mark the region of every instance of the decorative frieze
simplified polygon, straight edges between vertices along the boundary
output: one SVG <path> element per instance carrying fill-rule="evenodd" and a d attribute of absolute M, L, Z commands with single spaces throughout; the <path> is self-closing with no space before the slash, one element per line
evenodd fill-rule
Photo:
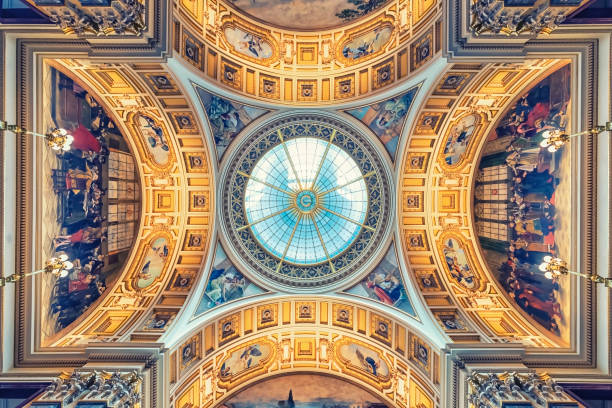
<path fill-rule="evenodd" d="M 532 372 L 522 373 L 515 372 L 493 373 L 487 373 L 473 372 L 468 379 L 468 393 L 467 400 L 471 407 L 484 408 L 500 407 L 515 403 L 525 404 L 530 403 L 532 407 L 550 407 L 557 403 L 563 403 L 563 406 L 574 406 L 575 401 L 565 393 L 562 387 L 557 384 L 549 375 Z M 575 407 L 580 406 L 576 403 Z"/>
<path fill-rule="evenodd" d="M 72 407 L 82 403 L 93 402 L 98 403 L 105 402 L 108 407 L 119 408 L 129 408 L 139 406 L 142 398 L 142 386 L 143 378 L 138 371 L 125 372 L 117 371 L 112 372 L 77 369 L 72 374 L 61 373 L 35 402 L 51 402 L 60 403 L 62 407 Z"/>
<path fill-rule="evenodd" d="M 556 0 L 535 1 L 537 0 L 528 1 L 480 0 L 475 0 L 471 7 L 471 20 L 470 29 L 474 35 L 487 34 L 499 34 L 510 35 L 529 34 L 533 35 L 544 34 L 549 34 L 563 22 L 568 14 L 581 2 L 573 1 L 562 2 L 562 6 L 557 5 Z"/>
<path fill-rule="evenodd" d="M 115 35 L 130 35 L 141 36 L 145 29 L 145 4 L 138 0 L 111 0 L 99 2 L 94 6 L 84 5 L 92 3 L 75 0 L 69 0 L 51 5 L 45 1 L 34 0 L 34 5 L 40 10 L 49 16 L 50 20 L 58 25 L 67 34 L 104 36 Z"/>

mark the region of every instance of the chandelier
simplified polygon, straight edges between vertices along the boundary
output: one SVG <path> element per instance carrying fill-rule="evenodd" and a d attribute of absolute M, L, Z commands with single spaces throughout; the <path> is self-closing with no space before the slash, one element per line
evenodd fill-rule
<path fill-rule="evenodd" d="M 58 277 L 66 277 L 73 268 L 74 266 L 72 262 L 68 260 L 68 255 L 63 254 L 58 257 L 53 257 L 46 261 L 44 268 L 28 273 L 23 273 L 19 274 L 15 273 L 6 277 L 0 277 L 0 287 L 4 287 L 9 283 L 15 283 L 25 278 L 26 277 L 36 275 L 42 273 L 51 274 Z"/>
<path fill-rule="evenodd" d="M 543 261 L 538 267 L 540 271 L 544 272 L 544 276 L 549 279 L 553 279 L 563 275 L 567 275 L 569 274 L 583 277 L 588 279 L 597 284 L 603 283 L 605 287 L 612 288 L 612 278 L 605 278 L 596 274 L 587 274 L 571 271 L 569 270 L 566 262 L 560 258 L 549 256 L 544 256 Z"/>
<path fill-rule="evenodd" d="M 46 141 L 48 146 L 54 150 L 59 151 L 68 151 L 74 139 L 74 137 L 68 133 L 64 128 L 54 128 L 45 134 L 38 133 L 29 131 L 16 125 L 9 125 L 6 121 L 0 120 L 0 131 L 10 131 L 16 134 L 29 134 L 38 137 L 42 137 Z"/>
<path fill-rule="evenodd" d="M 606 124 L 601 126 L 597 126 L 585 131 L 572 134 L 566 134 L 557 129 L 553 130 L 547 130 L 542 133 L 543 140 L 541 141 L 540 146 L 547 149 L 549 152 L 554 153 L 567 143 L 571 138 L 587 134 L 596 135 L 605 131 L 612 131 L 612 122 L 606 122 Z"/>

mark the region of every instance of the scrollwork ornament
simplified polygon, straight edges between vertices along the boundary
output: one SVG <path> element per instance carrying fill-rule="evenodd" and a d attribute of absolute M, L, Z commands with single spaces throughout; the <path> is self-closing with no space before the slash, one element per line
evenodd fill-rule
<path fill-rule="evenodd" d="M 532 372 L 520 373 L 515 372 L 509 373 L 485 373 L 473 372 L 467 380 L 468 386 L 467 401 L 476 408 L 487 408 L 500 407 L 504 404 L 513 403 L 530 403 L 535 407 L 548 407 L 550 402 L 568 402 L 573 401 L 549 375 Z"/>
<path fill-rule="evenodd" d="M 63 373 L 52 381 L 43 394 L 35 401 L 47 401 L 60 402 L 62 406 L 71 404 L 93 402 L 105 402 L 110 406 L 116 408 L 129 408 L 134 407 L 140 403 L 142 398 L 141 389 L 143 378 L 138 371 L 127 372 L 115 371 L 111 372 L 92 370 L 76 370 L 70 374 Z"/>
<path fill-rule="evenodd" d="M 568 10 L 563 8 L 561 11 L 553 12 L 548 1 L 539 4 L 536 8 L 528 7 L 505 7 L 503 0 L 477 0 L 471 5 L 472 21 L 470 27 L 473 34 L 477 36 L 484 33 L 497 35 L 516 36 L 523 34 L 535 35 L 542 34 L 550 34 L 560 24 L 565 20 Z"/>
<path fill-rule="evenodd" d="M 104 12 L 94 11 L 76 1 L 66 1 L 62 7 L 55 7 L 47 12 L 51 21 L 57 24 L 66 34 L 106 36 L 113 35 L 130 35 L 141 36 L 146 29 L 144 20 L 144 16 L 146 11 L 144 4 L 137 0 L 113 0 Z"/>

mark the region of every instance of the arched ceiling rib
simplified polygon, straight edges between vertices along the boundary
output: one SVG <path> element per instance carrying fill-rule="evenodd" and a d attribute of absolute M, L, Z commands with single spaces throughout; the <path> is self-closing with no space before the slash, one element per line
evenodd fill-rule
<path fill-rule="evenodd" d="M 414 0 L 401 0 L 388 3 L 372 16 L 343 27 L 325 32 L 314 32 L 307 33 L 275 28 L 250 19 L 226 7 L 223 2 L 202 5 L 180 1 L 176 6 L 181 10 L 176 25 L 177 35 L 175 47 L 180 56 L 203 76 L 214 80 L 224 87 L 253 99 L 289 105 L 311 105 L 336 104 L 378 92 L 421 71 L 441 50 L 441 23 L 436 22 L 440 15 L 441 2 Z"/>
<path fill-rule="evenodd" d="M 110 341 L 121 339 L 136 341 L 155 340 L 168 328 L 179 313 L 181 304 L 186 300 L 201 271 L 210 243 L 212 220 L 210 215 L 214 208 L 214 192 L 212 188 L 210 154 L 203 140 L 198 121 L 172 75 L 157 65 L 148 64 L 143 66 L 83 64 L 74 60 L 63 59 L 53 62 L 94 89 L 97 95 L 111 111 L 124 132 L 136 148 L 143 190 L 142 196 L 143 206 L 142 224 L 138 234 L 138 245 L 132 253 L 126 269 L 111 291 L 89 315 L 68 333 L 47 346 L 79 346 L 92 339 Z M 181 208 L 179 203 L 187 203 L 188 209 Z"/>
<path fill-rule="evenodd" d="M 568 340 L 553 335 L 530 321 L 498 288 L 487 264 L 483 262 L 480 248 L 474 240 L 475 228 L 472 222 L 472 203 L 473 179 L 479 150 L 485 143 L 487 136 L 504 111 L 527 87 L 568 62 L 557 60 L 532 60 L 521 64 L 456 64 L 440 78 L 438 84 L 433 87 L 412 128 L 404 158 L 402 198 L 402 223 L 401 228 L 406 255 L 422 293 L 437 319 L 449 335 L 455 339 L 483 336 L 499 341 L 520 341 L 532 347 L 569 347 Z M 452 272 L 447 260 L 453 258 L 466 268 L 462 273 Z M 449 146 L 462 149 L 460 154 L 451 152 Z M 461 132 L 465 133 L 462 140 L 453 141 Z M 425 194 L 424 206 L 417 205 Z M 435 257 L 436 263 L 432 263 L 428 253 Z M 573 311 L 568 311 L 567 319 L 574 315 Z M 433 191 L 423 188 L 435 185 Z"/>
<path fill-rule="evenodd" d="M 183 335 L 181 341 L 170 349 L 170 388 L 176 407 L 188 402 L 194 404 L 219 403 L 252 384 L 270 375 L 295 373 L 310 374 L 327 374 L 346 379 L 385 397 L 385 402 L 397 406 L 407 406 L 423 400 L 432 404 L 436 398 L 440 381 L 437 367 L 439 356 L 427 338 L 408 329 L 403 322 L 381 314 L 365 306 L 361 308 L 339 300 L 325 299 L 320 297 L 297 299 L 285 297 L 243 306 L 207 322 Z M 254 346 L 257 350 L 249 365 L 241 364 L 240 357 Z M 359 355 L 376 362 L 377 369 L 373 370 L 360 362 Z"/>

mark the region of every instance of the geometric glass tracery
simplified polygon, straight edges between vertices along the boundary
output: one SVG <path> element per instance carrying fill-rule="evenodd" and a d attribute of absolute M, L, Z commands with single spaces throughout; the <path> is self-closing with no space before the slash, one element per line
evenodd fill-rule
<path fill-rule="evenodd" d="M 353 273 L 359 273 L 376 258 L 377 250 L 390 235 L 389 222 L 391 208 L 390 175 L 387 164 L 367 137 L 342 121 L 315 114 L 279 118 L 242 139 L 226 159 L 224 173 L 222 218 L 223 238 L 234 250 L 240 261 L 251 270 L 282 284 L 293 287 L 314 287 L 332 284 Z"/>
<path fill-rule="evenodd" d="M 346 250 L 360 233 L 367 210 L 367 188 L 364 180 L 367 175 L 362 175 L 354 160 L 344 151 L 330 141 L 309 137 L 303 137 L 290 140 L 280 144 L 270 150 L 258 161 L 249 177 L 245 193 L 245 207 L 248 224 L 254 236 L 261 245 L 279 259 L 287 262 L 305 265 L 315 264 L 328 261 Z"/>

